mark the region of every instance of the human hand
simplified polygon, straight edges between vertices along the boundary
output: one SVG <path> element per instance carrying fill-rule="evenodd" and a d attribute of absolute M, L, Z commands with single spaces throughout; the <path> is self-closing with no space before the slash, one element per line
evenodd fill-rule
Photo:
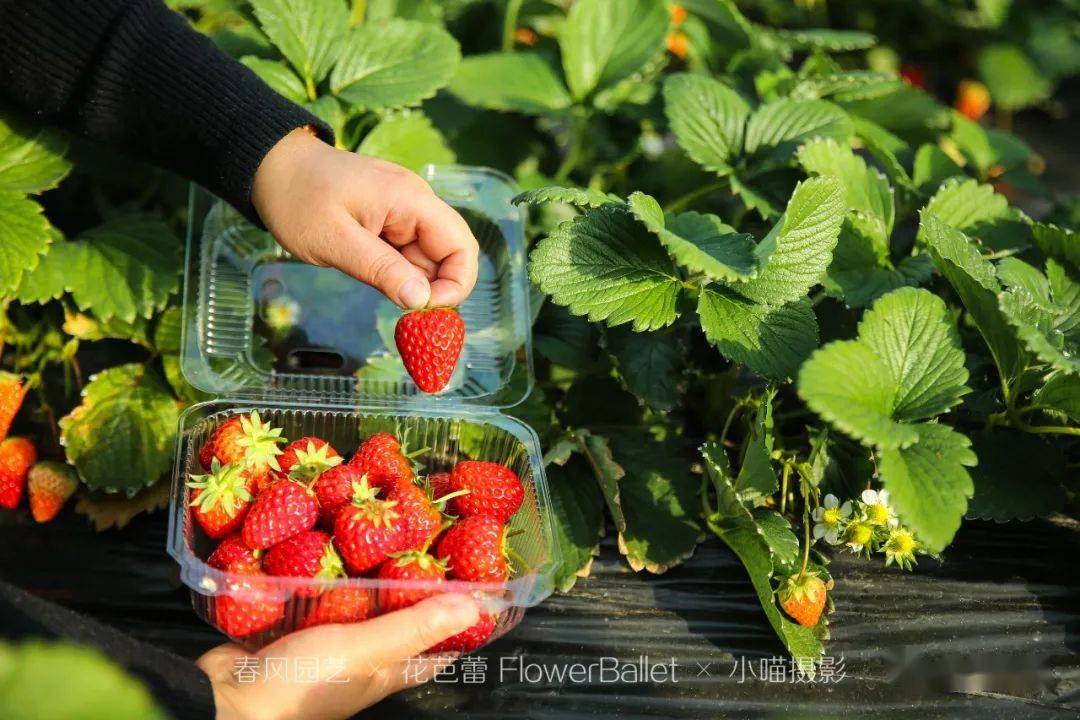
<path fill-rule="evenodd" d="M 214 692 L 218 720 L 338 720 L 349 717 L 396 691 L 427 681 L 440 664 L 438 659 L 414 659 L 433 645 L 472 626 L 480 619 L 475 601 L 465 595 L 448 593 L 427 599 L 413 606 L 356 624 L 319 626 L 289 634 L 252 655 L 233 643 L 210 649 L 196 663 L 209 676 Z M 255 682 L 240 683 L 234 674 L 238 659 L 249 657 L 294 660 L 299 658 L 340 659 L 335 678 L 321 677 L 318 682 L 291 682 L 288 677 L 264 677 Z"/>
<path fill-rule="evenodd" d="M 263 159 L 254 178 L 252 201 L 260 217 L 282 247 L 298 259 L 316 265 L 333 267 L 380 290 L 391 300 L 407 310 L 428 306 L 455 306 L 465 300 L 476 281 L 479 248 L 464 218 L 437 197 L 421 177 L 396 164 L 333 148 L 315 137 L 309 130 L 300 127 L 278 142 Z"/>

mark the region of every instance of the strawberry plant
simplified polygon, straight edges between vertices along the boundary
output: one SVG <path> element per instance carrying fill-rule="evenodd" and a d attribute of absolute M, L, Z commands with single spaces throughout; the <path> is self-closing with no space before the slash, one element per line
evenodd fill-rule
<path fill-rule="evenodd" d="M 613 528 L 626 561 L 636 571 L 661 573 L 687 560 L 705 537 L 724 541 L 745 567 L 769 624 L 808 673 L 825 648 L 832 589 L 845 583 L 828 567 L 831 554 L 851 551 L 905 572 L 944 554 L 966 518 L 1025 520 L 1070 508 L 1080 426 L 1080 215 L 1075 198 L 1058 197 L 1040 175 L 1045 162 L 1001 122 L 1002 113 L 1050 103 L 1055 83 L 1076 70 L 1062 33 L 1012 3 L 1024 23 L 983 24 L 972 75 L 985 83 L 997 128 L 953 108 L 952 86 L 935 87 L 933 71 L 896 73 L 903 61 L 954 47 L 930 34 L 890 35 L 904 25 L 882 10 L 871 25 L 847 21 L 846 9 L 791 9 L 818 4 L 574 0 L 519 2 L 174 0 L 173 5 L 282 94 L 328 120 L 342 147 L 420 168 L 426 162 L 490 165 L 513 175 L 524 191 L 515 201 L 529 210 L 535 385 L 514 413 L 543 439 L 564 562 L 556 582 L 565 592 L 586 575 L 606 528 Z M 0 326 L 4 368 L 23 379 L 28 396 L 11 433 L 35 437 L 42 456 L 70 462 L 91 499 L 101 491 L 144 492 L 168 470 L 179 408 L 202 398 L 179 373 L 180 194 L 172 181 L 140 169 L 138 185 L 109 171 L 90 150 L 6 114 L 0 124 Z M 432 478 L 432 495 L 402 497 L 398 508 L 352 501 L 352 474 L 333 449 L 247 437 L 261 447 L 268 482 L 322 476 L 312 491 L 339 511 L 319 517 L 309 494 L 294 481 L 269 486 L 307 506 L 297 528 L 378 526 L 406 505 L 417 508 L 422 548 L 443 497 L 474 481 L 467 477 Z M 478 577 L 507 573 L 500 530 L 470 518 L 447 547 L 480 545 L 487 555 Z M 954 3 L 916 2 L 961 26 L 1005 3 L 978 3 L 978 11 L 952 12 Z M 324 621 L 368 614 L 353 598 L 325 596 Z M 380 484 L 414 476 L 406 458 L 395 455 Z M 341 554 L 346 565 L 367 566 L 359 540 Z M 266 501 L 246 516 L 271 517 L 276 508 Z M 892 62 L 871 31 L 891 37 Z M 379 317 L 380 333 L 392 338 L 393 324 Z M 491 635 L 489 617 L 475 633 Z"/>

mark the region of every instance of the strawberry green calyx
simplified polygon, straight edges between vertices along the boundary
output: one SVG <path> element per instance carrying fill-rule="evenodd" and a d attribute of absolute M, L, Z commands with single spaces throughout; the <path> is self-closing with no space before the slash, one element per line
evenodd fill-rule
<path fill-rule="evenodd" d="M 212 462 L 210 473 L 201 475 L 191 475 L 187 487 L 199 491 L 189 504 L 207 513 L 219 505 L 231 518 L 243 504 L 251 500 L 251 496 L 247 486 L 247 481 L 238 465 L 231 463 L 223 465 L 215 458 Z"/>
<path fill-rule="evenodd" d="M 314 480 L 325 471 L 342 463 L 344 458 L 329 454 L 334 451 L 328 444 L 317 447 L 312 442 L 308 442 L 306 449 L 296 450 L 297 461 L 288 474 L 290 479 L 302 482 L 309 482 Z"/>
<path fill-rule="evenodd" d="M 257 411 L 253 410 L 250 415 L 241 416 L 240 420 L 243 437 L 238 441 L 239 445 L 245 448 L 244 464 L 249 467 L 259 466 L 264 464 L 274 470 L 281 470 L 276 457 L 283 452 L 279 446 L 286 441 L 282 436 L 283 428 L 274 428 L 269 424 L 262 421 Z"/>
<path fill-rule="evenodd" d="M 363 506 L 378 499 L 379 488 L 372 488 L 369 484 L 367 475 L 365 473 L 359 482 L 352 482 L 352 489 L 353 493 L 351 503 L 357 506 Z"/>
<path fill-rule="evenodd" d="M 319 568 L 314 577 L 320 580 L 333 580 L 346 577 L 346 574 L 343 561 L 331 542 L 327 544 L 323 554 L 319 562 Z"/>
<path fill-rule="evenodd" d="M 436 558 L 428 552 L 426 549 L 407 551 L 398 553 L 394 553 L 389 556 L 396 567 L 404 567 L 414 563 L 421 569 L 426 571 L 432 568 L 437 568 L 445 573 L 448 569 L 448 563 L 446 558 Z"/>

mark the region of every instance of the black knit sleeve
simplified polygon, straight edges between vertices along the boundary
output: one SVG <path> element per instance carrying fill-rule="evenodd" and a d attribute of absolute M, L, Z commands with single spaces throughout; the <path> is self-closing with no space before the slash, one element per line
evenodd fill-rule
<path fill-rule="evenodd" d="M 312 125 L 323 139 L 332 142 L 332 131 L 314 115 L 278 95 L 246 67 L 230 58 L 159 0 L 0 0 L 0 99 L 36 117 L 188 177 L 230 202 L 250 218 L 257 220 L 250 198 L 254 174 L 266 153 L 283 136 L 297 127 Z"/>

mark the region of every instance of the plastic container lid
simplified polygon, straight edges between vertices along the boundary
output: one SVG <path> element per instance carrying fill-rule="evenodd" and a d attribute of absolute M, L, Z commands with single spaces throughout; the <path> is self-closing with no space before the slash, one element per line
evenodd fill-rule
<path fill-rule="evenodd" d="M 525 263 L 524 217 L 510 201 L 517 191 L 510 178 L 491 169 L 428 165 L 422 174 L 437 194 L 464 215 L 481 247 L 479 277 L 472 295 L 458 308 L 466 324 L 466 341 L 457 370 L 448 388 L 436 396 L 420 392 L 406 373 L 393 345 L 393 330 L 401 310 L 374 289 L 334 269 L 314 267 L 291 258 L 266 231 L 256 227 L 223 202 L 197 187 L 192 191 L 187 245 L 181 362 L 184 376 L 194 387 L 217 396 L 258 399 L 275 398 L 374 408 L 401 408 L 483 413 L 515 405 L 527 396 L 532 384 L 529 294 Z"/>

